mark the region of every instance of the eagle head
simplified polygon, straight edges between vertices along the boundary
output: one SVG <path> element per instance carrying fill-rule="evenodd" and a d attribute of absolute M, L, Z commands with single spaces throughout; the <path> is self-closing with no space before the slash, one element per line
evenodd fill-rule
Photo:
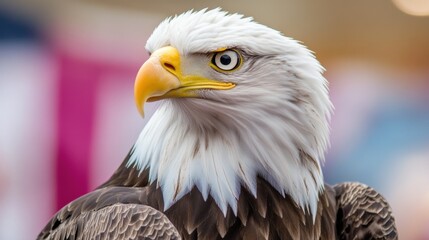
<path fill-rule="evenodd" d="M 225 215 L 229 207 L 237 214 L 237 203 L 242 187 L 257 197 L 257 177 L 263 178 L 282 195 L 289 195 L 303 210 L 315 216 L 319 194 L 323 189 L 323 178 L 320 166 L 324 159 L 324 153 L 328 145 L 329 121 L 332 106 L 328 96 L 327 82 L 322 75 L 323 69 L 310 51 L 301 44 L 277 31 L 238 14 L 229 14 L 219 9 L 190 11 L 163 21 L 154 31 L 147 42 L 146 49 L 151 55 L 138 72 L 135 85 L 135 99 L 139 110 L 143 113 L 145 102 L 163 100 L 141 133 L 133 149 L 128 166 L 149 171 L 149 180 L 162 188 L 165 210 L 196 186 L 206 200 L 210 195 Z"/>

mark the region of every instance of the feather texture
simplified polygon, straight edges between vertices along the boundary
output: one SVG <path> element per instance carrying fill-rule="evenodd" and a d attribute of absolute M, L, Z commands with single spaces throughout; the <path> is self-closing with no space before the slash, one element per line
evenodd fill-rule
<path fill-rule="evenodd" d="M 39 235 L 37 239 L 61 240 L 66 239 L 70 240 L 95 239 L 181 239 L 177 230 L 168 218 L 161 212 L 149 206 L 141 203 L 146 202 L 144 198 L 146 194 L 143 189 L 138 189 L 118 187 L 116 188 L 104 188 L 88 194 L 73 202 L 62 209 L 51 221 Z"/>
<path fill-rule="evenodd" d="M 373 189 L 360 183 L 344 183 L 335 186 L 338 209 L 337 228 L 339 239 L 342 240 L 376 239 L 396 239 L 398 238 L 394 219 L 391 208 L 383 197 Z"/>
<path fill-rule="evenodd" d="M 84 239 L 90 236 L 100 236 L 105 233 L 106 239 L 137 239 L 129 236 L 141 236 L 146 233 L 148 237 L 159 236 L 166 236 L 175 239 L 177 233 L 184 239 L 320 239 L 335 239 L 335 206 L 333 194 L 321 194 L 319 205 L 320 212 L 313 223 L 312 215 L 307 214 L 288 196 L 283 197 L 263 179 L 258 178 L 258 195 L 256 199 L 247 189 L 242 189 L 237 205 L 240 218 L 235 216 L 231 208 L 228 207 L 226 217 L 211 196 L 206 201 L 197 188 L 193 189 L 163 213 L 163 202 L 162 191 L 154 185 L 140 179 L 148 177 L 149 171 L 144 171 L 140 176 L 131 168 L 127 168 L 122 165 L 109 181 L 104 184 L 97 190 L 82 197 L 63 208 L 48 224 L 39 236 L 39 239 L 66 239 L 61 237 L 74 235 L 74 239 Z M 121 184 L 116 180 L 122 179 Z M 118 222 L 123 217 L 127 218 Z M 141 231 L 136 233 L 136 228 Z M 107 227 L 109 231 L 104 231 Z"/>
<path fill-rule="evenodd" d="M 243 187 L 237 203 L 237 218 L 229 207 L 225 216 L 212 197 L 205 199 L 197 188 L 193 189 L 164 212 L 162 191 L 153 183 L 148 183 L 149 171 L 145 170 L 140 174 L 133 168 L 126 168 L 127 158 L 111 178 L 97 190 L 82 197 L 71 203 L 58 212 L 39 235 L 39 239 L 87 239 L 91 236 L 102 236 L 96 234 L 105 234 L 106 239 L 137 239 L 142 236 L 146 236 L 150 239 L 177 239 L 178 235 L 183 239 L 286 239 L 357 239 L 379 239 L 394 240 L 398 238 L 390 208 L 381 195 L 372 189 L 358 183 L 349 183 L 337 185 L 333 188 L 325 184 L 324 191 L 320 193 L 316 217 L 314 221 L 311 215 L 303 211 L 288 195 L 283 196 L 266 181 L 261 178 L 257 180 L 258 193 L 256 198 Z"/>

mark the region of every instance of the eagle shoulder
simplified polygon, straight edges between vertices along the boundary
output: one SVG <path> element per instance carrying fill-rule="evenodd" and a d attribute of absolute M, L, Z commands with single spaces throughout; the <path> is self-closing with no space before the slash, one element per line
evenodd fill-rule
<path fill-rule="evenodd" d="M 343 240 L 376 239 L 394 240 L 398 239 L 395 223 L 391 208 L 383 196 L 373 189 L 363 184 L 359 183 L 348 182 L 346 183 L 338 184 L 334 186 L 338 208 L 336 225 L 337 229 L 338 239 Z"/>
<path fill-rule="evenodd" d="M 152 207 L 145 204 L 145 188 L 106 187 L 87 194 L 67 205 L 56 214 L 39 235 L 37 239 L 50 239 L 54 240 L 71 239 L 174 239 L 181 239 L 177 230 L 167 217 L 161 212 Z"/>

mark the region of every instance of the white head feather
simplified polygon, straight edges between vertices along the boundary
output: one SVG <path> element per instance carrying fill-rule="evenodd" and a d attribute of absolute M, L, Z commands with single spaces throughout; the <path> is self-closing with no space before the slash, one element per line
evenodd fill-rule
<path fill-rule="evenodd" d="M 264 178 L 283 195 L 288 194 L 305 211 L 309 211 L 315 218 L 319 193 L 323 190 L 323 179 L 320 164 L 324 159 L 324 153 L 327 147 L 329 130 L 328 122 L 332 107 L 328 97 L 327 82 L 322 75 L 323 69 L 310 51 L 293 39 L 284 36 L 277 31 L 255 22 L 238 14 L 229 15 L 219 9 L 203 10 L 196 12 L 190 11 L 176 17 L 167 19 L 157 27 L 147 42 L 146 48 L 150 52 L 169 45 L 178 49 L 182 57 L 182 72 L 203 75 L 211 79 L 236 83 L 236 87 L 230 90 L 200 91 L 201 98 L 171 99 L 164 101 L 145 127 L 135 145 L 129 164 L 135 165 L 142 170 L 149 168 L 151 183 L 156 181 L 162 190 L 166 209 L 196 186 L 205 198 L 211 195 L 225 215 L 229 205 L 236 214 L 241 185 L 257 197 L 256 181 L 258 176 Z M 235 72 L 226 74 L 215 71 L 209 67 L 210 58 L 205 54 L 220 48 L 237 48 L 245 55 L 243 65 Z"/>

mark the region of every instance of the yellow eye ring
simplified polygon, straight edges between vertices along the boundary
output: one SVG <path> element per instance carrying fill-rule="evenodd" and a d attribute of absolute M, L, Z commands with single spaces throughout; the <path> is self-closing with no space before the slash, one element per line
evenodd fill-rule
<path fill-rule="evenodd" d="M 217 71 L 222 72 L 230 72 L 236 70 L 241 66 L 242 62 L 242 57 L 240 53 L 236 50 L 232 49 L 227 49 L 227 50 L 216 52 L 213 55 L 211 61 L 210 66 Z"/>

